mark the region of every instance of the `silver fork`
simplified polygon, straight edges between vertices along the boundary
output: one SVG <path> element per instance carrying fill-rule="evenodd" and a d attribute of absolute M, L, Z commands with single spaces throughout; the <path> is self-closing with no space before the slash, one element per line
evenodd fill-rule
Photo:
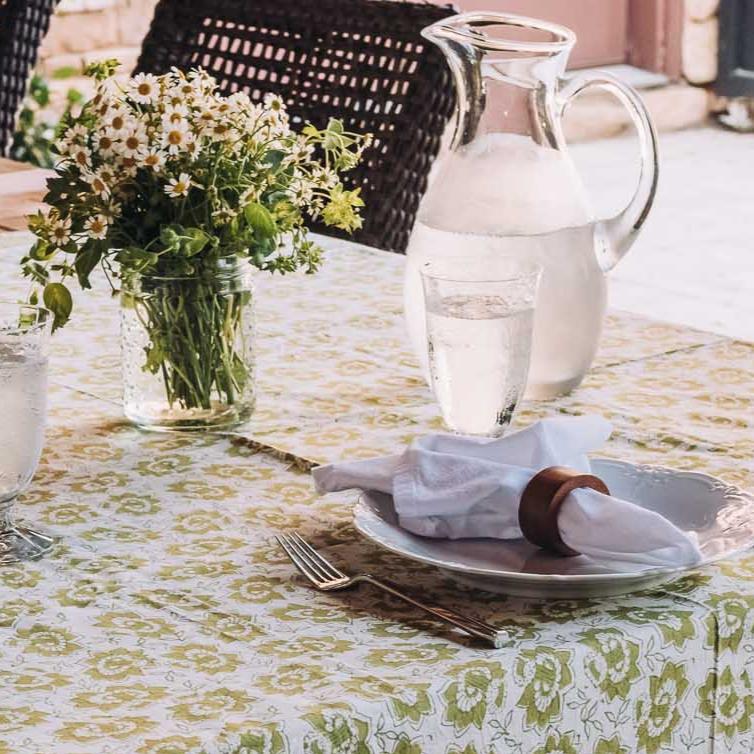
<path fill-rule="evenodd" d="M 296 532 L 289 534 L 281 534 L 276 539 L 298 570 L 320 591 L 337 591 L 350 588 L 360 583 L 367 583 L 375 586 L 457 628 L 498 648 L 509 638 L 505 632 L 479 620 L 442 607 L 430 605 L 415 599 L 402 591 L 400 587 L 385 580 L 380 580 L 368 574 L 349 576 L 337 568 Z"/>

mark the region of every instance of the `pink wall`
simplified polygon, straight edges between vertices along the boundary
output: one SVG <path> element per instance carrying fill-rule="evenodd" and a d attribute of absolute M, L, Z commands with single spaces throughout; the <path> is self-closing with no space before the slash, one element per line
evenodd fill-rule
<path fill-rule="evenodd" d="M 572 66 L 581 67 L 604 64 L 625 62 L 628 45 L 628 10 L 629 0 L 455 0 L 454 5 L 463 11 L 490 10 L 501 12 L 509 12 L 536 17 L 564 24 L 575 31 L 579 39 L 572 58 Z"/>

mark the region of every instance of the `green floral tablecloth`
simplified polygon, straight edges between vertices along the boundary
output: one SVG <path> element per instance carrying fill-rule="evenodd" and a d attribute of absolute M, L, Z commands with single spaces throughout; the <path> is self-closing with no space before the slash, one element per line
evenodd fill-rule
<path fill-rule="evenodd" d="M 23 567 L 0 568 L 0 754 L 505 754 L 605 754 L 754 752 L 754 554 L 722 563 L 655 591 L 607 600 L 541 602 L 497 597 L 461 588 L 439 573 L 380 551 L 357 536 L 350 523 L 352 494 L 316 499 L 300 460 L 321 461 L 396 451 L 416 434 L 440 428 L 436 410 L 404 340 L 400 319 L 402 258 L 331 241 L 328 264 L 319 276 L 259 282 L 259 410 L 240 436 L 145 434 L 120 420 L 117 307 L 106 292 L 80 297 L 78 313 L 54 346 L 48 440 L 37 476 L 19 507 L 22 514 L 62 537 L 53 556 Z M 617 428 L 606 455 L 711 472 L 743 487 L 754 488 L 754 345 L 615 313 L 609 317 L 599 359 L 581 389 L 562 401 L 526 406 L 518 422 L 553 413 L 602 412 Z M 495 651 L 473 645 L 369 588 L 340 595 L 317 594 L 304 585 L 273 541 L 275 532 L 296 528 L 348 567 L 388 574 L 451 606 L 471 611 L 509 630 L 509 646 Z M 24 292 L 15 275 L 16 250 L 5 248 L 0 259 L 6 295 Z M 279 455 L 259 451 L 249 439 L 281 449 Z M 24 237 L 4 236 L 0 245 L 19 244 Z"/>

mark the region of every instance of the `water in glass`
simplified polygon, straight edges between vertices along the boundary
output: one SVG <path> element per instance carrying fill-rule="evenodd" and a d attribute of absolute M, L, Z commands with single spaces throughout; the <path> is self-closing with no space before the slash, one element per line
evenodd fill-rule
<path fill-rule="evenodd" d="M 0 566 L 38 558 L 52 547 L 54 538 L 16 522 L 13 517 L 13 509 L 16 498 L 30 483 L 40 458 L 43 444 L 46 420 L 48 345 L 51 316 L 46 309 L 20 305 L 14 302 L 0 302 Z"/>
<path fill-rule="evenodd" d="M 498 437 L 510 423 L 526 386 L 529 365 L 536 293 L 540 269 L 533 264 L 509 261 L 498 258 L 476 270 L 468 265 L 460 269 L 452 262 L 445 268 L 458 270 L 449 274 L 461 280 L 447 279 L 436 264 L 428 264 L 422 273 L 425 287 L 427 343 L 432 387 L 447 426 L 458 433 Z M 501 261 L 504 269 L 499 280 L 494 275 L 501 270 Z"/>
<path fill-rule="evenodd" d="M 39 460 L 43 443 L 46 411 L 47 375 L 47 359 L 37 344 L 27 344 L 9 339 L 0 330 L 0 396 L 2 400 L 0 431 L 0 503 L 14 498 L 30 481 Z"/>

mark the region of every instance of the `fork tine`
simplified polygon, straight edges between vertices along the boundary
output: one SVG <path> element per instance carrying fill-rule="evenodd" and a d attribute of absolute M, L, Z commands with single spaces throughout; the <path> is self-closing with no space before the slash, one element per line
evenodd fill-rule
<path fill-rule="evenodd" d="M 322 582 L 332 581 L 335 577 L 325 568 L 320 565 L 317 558 L 312 558 L 303 546 L 297 541 L 293 535 L 287 534 L 287 540 L 288 544 L 298 556 L 302 560 L 307 563 L 309 570 L 316 574 L 318 579 Z"/>
<path fill-rule="evenodd" d="M 315 586 L 319 586 L 321 580 L 312 570 L 306 561 L 301 558 L 298 554 L 290 545 L 287 535 L 283 534 L 276 536 L 276 539 L 296 568 Z"/>
<path fill-rule="evenodd" d="M 501 634 L 501 629 L 498 628 L 490 624 L 475 618 L 471 616 L 465 616 L 467 621 L 471 624 L 482 630 L 488 631 L 496 635 Z"/>
<path fill-rule="evenodd" d="M 489 631 L 499 635 L 500 629 L 490 624 L 469 615 L 463 614 L 462 619 L 469 624 L 474 626 L 479 629 L 485 631 Z M 445 608 L 438 608 L 441 610 L 445 610 Z"/>
<path fill-rule="evenodd" d="M 487 632 L 493 635 L 501 635 L 501 630 L 490 624 L 477 619 L 469 615 L 463 614 L 460 618 L 463 622 L 480 631 Z M 444 608 L 435 608 L 440 610 L 444 612 Z"/>
<path fill-rule="evenodd" d="M 292 537 L 297 540 L 309 555 L 324 568 L 328 570 L 332 574 L 331 578 L 347 578 L 346 574 L 340 571 L 328 560 L 320 553 L 316 550 L 302 537 L 297 532 L 293 532 Z"/>

